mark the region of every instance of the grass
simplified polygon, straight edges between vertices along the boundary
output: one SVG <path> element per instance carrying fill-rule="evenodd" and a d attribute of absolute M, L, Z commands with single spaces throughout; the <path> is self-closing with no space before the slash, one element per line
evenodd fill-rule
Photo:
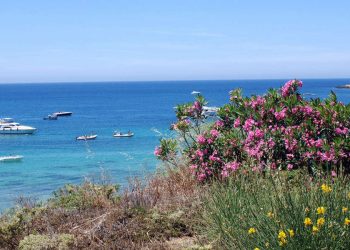
<path fill-rule="evenodd" d="M 300 172 L 291 176 L 287 173 L 278 172 L 263 177 L 259 174 L 252 173 L 238 174 L 224 183 L 218 181 L 211 187 L 210 196 L 205 197 L 203 219 L 205 223 L 203 233 L 207 235 L 208 239 L 215 243 L 215 247 L 219 249 L 314 249 L 350 249 L 350 225 L 346 225 L 345 221 L 350 215 L 347 209 L 350 205 L 349 188 L 347 180 L 339 178 L 333 180 L 327 179 L 315 179 L 311 181 L 309 177 Z M 305 219 L 311 223 L 304 223 Z"/>

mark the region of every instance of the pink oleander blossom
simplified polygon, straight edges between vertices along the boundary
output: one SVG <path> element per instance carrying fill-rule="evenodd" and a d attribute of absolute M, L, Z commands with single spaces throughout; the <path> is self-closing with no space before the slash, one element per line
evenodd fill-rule
<path fill-rule="evenodd" d="M 199 157 L 203 157 L 204 156 L 204 152 L 198 149 L 197 151 L 196 149 L 196 155 Z"/>
<path fill-rule="evenodd" d="M 274 114 L 275 118 L 279 121 L 285 119 L 287 110 L 285 107 L 284 109 L 283 109 L 279 112 L 275 112 Z"/>
<path fill-rule="evenodd" d="M 207 144 L 206 143 L 206 138 L 201 134 L 197 136 L 197 142 L 201 145 Z"/>
<path fill-rule="evenodd" d="M 218 127 L 219 128 L 224 126 L 224 122 L 221 120 L 217 120 L 215 123 L 216 127 Z"/>
<path fill-rule="evenodd" d="M 213 128 L 210 132 L 211 135 L 215 138 L 217 138 L 219 135 L 220 134 L 218 130 L 214 129 Z"/>
<path fill-rule="evenodd" d="M 237 128 L 241 125 L 241 123 L 240 118 L 237 118 L 234 122 L 234 127 Z"/>
<path fill-rule="evenodd" d="M 348 134 L 349 129 L 345 127 L 343 128 L 337 128 L 335 129 L 335 133 L 339 135 L 344 135 Z"/>
<path fill-rule="evenodd" d="M 257 124 L 256 123 L 253 119 L 250 118 L 246 120 L 244 126 L 243 124 L 243 128 L 246 132 L 252 129 L 253 125 Z"/>
<path fill-rule="evenodd" d="M 162 154 L 162 149 L 161 148 L 157 146 L 154 151 L 154 155 L 158 157 Z"/>

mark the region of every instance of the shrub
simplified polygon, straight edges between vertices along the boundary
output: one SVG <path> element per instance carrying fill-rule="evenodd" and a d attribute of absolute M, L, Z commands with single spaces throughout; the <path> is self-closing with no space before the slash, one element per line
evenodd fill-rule
<path fill-rule="evenodd" d="M 204 201 L 205 212 L 203 218 L 205 222 L 205 232 L 212 241 L 216 242 L 218 249 L 277 249 L 281 247 L 288 249 L 348 249 L 350 245 L 350 214 L 348 210 L 350 203 L 350 190 L 346 181 L 339 179 L 330 180 L 318 179 L 311 182 L 303 173 L 298 173 L 293 177 L 288 172 L 262 178 L 261 175 L 247 172 L 246 174 L 238 174 L 224 182 L 214 182 L 210 193 Z"/>
<path fill-rule="evenodd" d="M 189 158 L 191 170 L 198 180 L 204 181 L 213 177 L 218 178 L 225 178 L 238 169 L 243 164 L 249 164 L 252 171 L 265 171 L 271 169 L 289 170 L 306 169 L 311 176 L 319 175 L 327 173 L 350 173 L 350 139 L 349 135 L 350 119 L 350 105 L 345 105 L 337 101 L 336 95 L 332 92 L 328 98 L 324 100 L 317 99 L 305 100 L 299 92 L 302 82 L 298 80 L 290 80 L 280 90 L 272 89 L 262 96 L 243 97 L 240 88 L 230 92 L 230 102 L 219 109 L 218 118 L 209 128 L 200 129 L 206 118 L 203 107 L 206 103 L 203 97 L 199 95 L 193 104 L 186 104 L 178 106 L 176 113 L 178 120 L 173 127 L 188 142 L 183 151 Z M 168 152 L 168 145 L 161 143 L 160 152 Z M 165 154 L 160 159 L 166 158 Z"/>
<path fill-rule="evenodd" d="M 58 190 L 54 192 L 53 197 L 50 201 L 54 206 L 66 208 L 77 208 L 82 209 L 92 207 L 99 207 L 108 206 L 112 201 L 112 203 L 118 200 L 119 198 L 117 194 L 119 187 L 118 185 L 100 185 L 89 182 L 86 182 L 81 185 L 76 185 L 68 184 Z"/>
<path fill-rule="evenodd" d="M 74 239 L 73 235 L 67 234 L 62 234 L 50 236 L 48 235 L 36 235 L 32 234 L 28 236 L 27 236 L 22 240 L 21 240 L 18 248 L 21 250 L 43 250 L 50 249 L 65 250 L 72 249 L 69 247 L 73 247 Z"/>

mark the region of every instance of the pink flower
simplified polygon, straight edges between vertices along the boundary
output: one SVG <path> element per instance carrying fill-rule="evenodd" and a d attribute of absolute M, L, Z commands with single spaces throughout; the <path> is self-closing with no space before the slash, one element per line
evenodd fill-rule
<path fill-rule="evenodd" d="M 198 181 L 202 181 L 201 182 L 205 180 L 207 176 L 206 175 L 205 173 L 200 173 L 197 177 Z"/>
<path fill-rule="evenodd" d="M 243 128 L 246 132 L 250 130 L 251 130 L 252 126 L 255 125 L 255 121 L 252 119 L 250 118 L 246 120 L 244 125 Z"/>
<path fill-rule="evenodd" d="M 210 132 L 211 135 L 216 138 L 217 137 L 219 136 L 219 132 L 215 129 L 212 129 Z"/>
<path fill-rule="evenodd" d="M 234 122 L 234 126 L 235 128 L 239 127 L 241 122 L 240 119 L 241 118 L 237 118 Z"/>
<path fill-rule="evenodd" d="M 196 155 L 200 157 L 203 157 L 204 155 L 203 151 L 202 151 L 198 149 L 197 151 L 196 149 Z"/>
<path fill-rule="evenodd" d="M 293 165 L 292 164 L 288 164 L 287 167 L 288 170 L 292 170 L 293 169 Z"/>
<path fill-rule="evenodd" d="M 297 89 L 297 87 L 302 87 L 303 84 L 302 81 L 296 80 L 289 80 L 289 81 L 285 83 L 285 84 L 281 89 L 281 93 L 283 97 L 286 97 L 294 93 Z"/>
<path fill-rule="evenodd" d="M 197 101 L 194 102 L 194 107 L 197 111 L 201 111 L 202 107 L 200 103 Z"/>
<path fill-rule="evenodd" d="M 339 135 L 346 135 L 348 133 L 349 129 L 345 127 L 343 128 L 337 128 L 335 129 L 335 133 Z"/>
<path fill-rule="evenodd" d="M 288 154 L 286 155 L 288 160 L 290 160 L 294 158 L 294 154 Z"/>
<path fill-rule="evenodd" d="M 157 146 L 154 151 L 154 155 L 156 156 L 160 156 L 162 152 L 162 149 L 158 146 Z"/>
<path fill-rule="evenodd" d="M 331 176 L 334 177 L 338 176 L 337 175 L 337 174 L 333 169 L 331 172 Z"/>
<path fill-rule="evenodd" d="M 197 136 L 197 141 L 200 145 L 204 145 L 206 142 L 206 138 L 202 135 L 201 134 Z"/>
<path fill-rule="evenodd" d="M 316 140 L 314 144 L 317 148 L 321 148 L 323 145 L 323 140 L 321 139 L 317 139 L 319 140 Z"/>
<path fill-rule="evenodd" d="M 273 148 L 275 145 L 275 143 L 272 138 L 269 138 L 267 144 L 267 145 L 269 149 L 273 149 Z"/>
<path fill-rule="evenodd" d="M 274 114 L 275 118 L 279 121 L 284 119 L 286 116 L 287 109 L 285 108 L 284 108 L 279 112 L 275 112 Z"/>
<path fill-rule="evenodd" d="M 318 156 L 320 156 L 322 161 L 330 162 L 335 160 L 335 154 L 333 149 L 331 149 L 331 150 L 324 153 L 318 152 L 317 151 Z"/>
<path fill-rule="evenodd" d="M 215 123 L 216 126 L 219 127 L 223 127 L 224 126 L 224 122 L 221 120 L 217 120 Z"/>

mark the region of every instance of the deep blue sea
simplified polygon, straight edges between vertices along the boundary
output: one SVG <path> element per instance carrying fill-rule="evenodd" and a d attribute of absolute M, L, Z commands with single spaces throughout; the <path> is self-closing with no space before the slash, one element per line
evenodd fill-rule
<path fill-rule="evenodd" d="M 227 103 L 229 98 L 228 91 L 238 87 L 242 88 L 245 95 L 261 94 L 271 87 L 280 87 L 287 80 L 229 80 L 225 81 L 189 81 L 155 82 L 80 83 L 44 84 L 0 84 L 0 117 L 11 117 L 21 124 L 32 126 L 38 129 L 34 135 L 14 135 L 10 136 L 0 135 L 0 155 L 19 154 L 25 156 L 21 163 L 0 163 L 0 211 L 10 207 L 19 196 L 28 196 L 40 199 L 45 199 L 55 190 L 66 183 L 80 183 L 86 178 L 98 179 L 99 174 L 104 173 L 110 177 L 112 181 L 125 185 L 129 177 L 146 174 L 154 171 L 158 163 L 153 156 L 153 150 L 158 143 L 161 135 L 169 135 L 169 126 L 175 119 L 173 107 L 177 104 L 190 101 L 194 98 L 190 94 L 193 90 L 200 91 L 207 98 L 210 106 L 217 106 Z M 321 80 L 304 80 L 302 91 L 308 97 L 326 97 L 332 89 L 336 92 L 340 100 L 346 103 L 350 101 L 350 89 L 336 89 L 335 86 L 350 83 L 350 79 L 323 79 Z M 74 114 L 70 117 L 61 117 L 56 121 L 43 120 L 44 116 L 57 111 L 70 111 Z M 98 133 L 98 138 L 94 141 L 76 141 L 74 137 L 92 132 Z M 132 130 L 136 135 L 131 138 L 113 138 L 112 135 L 115 130 L 127 131 Z"/>

